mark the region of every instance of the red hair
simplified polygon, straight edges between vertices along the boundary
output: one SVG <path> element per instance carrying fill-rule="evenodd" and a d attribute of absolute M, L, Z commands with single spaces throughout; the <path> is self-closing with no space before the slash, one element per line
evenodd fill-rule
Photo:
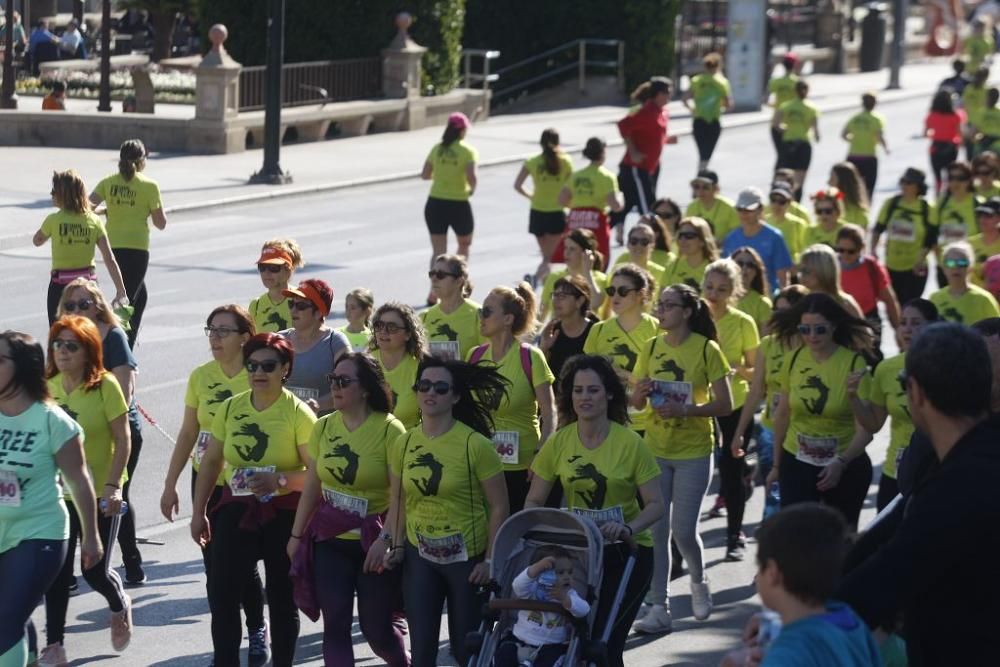
<path fill-rule="evenodd" d="M 68 331 L 72 333 L 83 348 L 86 354 L 85 368 L 83 376 L 83 385 L 87 391 L 99 388 L 104 373 L 101 336 L 97 327 L 89 318 L 81 316 L 67 315 L 56 321 L 50 329 L 47 350 L 46 379 L 50 379 L 58 375 L 59 371 L 54 362 L 54 341 L 62 331 Z"/>
<path fill-rule="evenodd" d="M 281 363 L 288 364 L 288 373 L 291 374 L 293 367 L 294 355 L 294 351 L 290 343 L 284 337 L 274 333 L 258 333 L 250 338 L 243 346 L 243 356 L 244 362 L 247 362 L 253 353 L 262 349 L 273 349 L 277 354 Z"/>

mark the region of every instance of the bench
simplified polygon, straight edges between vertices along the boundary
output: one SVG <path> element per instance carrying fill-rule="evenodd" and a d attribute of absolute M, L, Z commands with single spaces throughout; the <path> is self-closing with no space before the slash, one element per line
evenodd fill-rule
<path fill-rule="evenodd" d="M 294 127 L 300 141 L 319 141 L 325 138 L 332 123 L 336 123 L 343 136 L 361 136 L 367 134 L 374 123 L 380 130 L 396 131 L 403 128 L 407 99 L 388 99 L 384 100 L 365 100 L 283 108 L 281 114 L 282 136 L 287 128 Z M 253 145 L 262 145 L 265 110 L 241 112 L 232 122 L 235 126 L 245 128 L 252 140 Z"/>

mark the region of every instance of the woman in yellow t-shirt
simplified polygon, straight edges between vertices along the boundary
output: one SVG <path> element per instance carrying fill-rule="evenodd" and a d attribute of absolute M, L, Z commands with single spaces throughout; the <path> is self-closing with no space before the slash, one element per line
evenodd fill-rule
<path fill-rule="evenodd" d="M 384 570 L 383 562 L 392 542 L 392 534 L 385 529 L 385 517 L 389 504 L 389 445 L 406 430 L 392 414 L 391 391 L 377 362 L 365 354 L 349 353 L 340 359 L 329 377 L 334 412 L 317 420 L 309 439 L 310 464 L 287 547 L 293 577 L 312 590 L 317 606 L 303 611 L 315 621 L 322 611 L 324 665 L 342 665 L 354 663 L 352 631 L 354 601 L 356 593 L 362 631 L 373 651 L 390 666 L 403 667 L 409 664 L 403 635 L 393 623 L 394 603 L 402 583 L 399 570 Z"/>
<path fill-rule="evenodd" d="M 533 334 L 535 322 L 535 297 L 528 283 L 522 282 L 514 289 L 504 286 L 494 288 L 484 301 L 481 311 L 480 331 L 487 342 L 469 352 L 467 359 L 473 363 L 493 363 L 509 384 L 507 395 L 494 414 L 496 430 L 492 438 L 503 465 L 511 515 L 522 509 L 529 484 L 528 469 L 532 460 L 555 429 L 557 422 L 552 384 L 555 379 L 541 350 L 519 341 Z"/>
<path fill-rule="evenodd" d="M 126 467 L 129 455 L 130 439 L 127 418 L 128 407 L 121 389 L 113 375 L 103 369 L 101 339 L 97 327 L 84 316 L 65 316 L 56 321 L 50 330 L 46 372 L 49 390 L 54 401 L 83 428 L 85 458 L 99 501 L 97 525 L 103 551 L 101 560 L 83 569 L 83 577 L 94 590 L 104 597 L 112 614 L 111 622 L 112 644 L 117 652 L 128 646 L 132 629 L 131 601 L 125 593 L 120 576 L 109 565 L 120 523 L 123 497 L 121 487 L 127 476 Z M 71 498 L 65 498 L 70 520 L 69 548 L 60 572 L 45 596 L 48 611 L 46 632 L 48 646 L 62 653 L 66 616 L 75 559 L 75 548 L 81 525 L 79 513 Z"/>
<path fill-rule="evenodd" d="M 85 277 L 93 281 L 97 280 L 94 260 L 95 248 L 99 250 L 116 289 L 115 306 L 128 305 L 128 298 L 120 268 L 111 249 L 103 223 L 92 211 L 83 180 L 74 170 L 55 172 L 52 179 L 52 202 L 60 210 L 47 216 L 33 238 L 33 245 L 40 246 L 52 238 L 52 267 L 47 296 L 47 306 L 49 326 L 55 322 L 58 303 L 66 286 L 76 278 Z"/>
<path fill-rule="evenodd" d="M 709 223 L 700 217 L 685 217 L 678 225 L 675 239 L 677 243 L 677 257 L 666 266 L 660 284 L 666 286 L 681 283 L 688 285 L 696 290 L 700 290 L 705 268 L 720 256 Z"/>
<path fill-rule="evenodd" d="M 436 304 L 419 315 L 426 331 L 430 353 L 438 357 L 461 360 L 467 357 L 470 350 L 484 341 L 480 331 L 480 304 L 470 299 L 472 290 L 467 261 L 459 255 L 444 254 L 437 257 L 429 274 L 433 291 L 438 300 Z"/>
<path fill-rule="evenodd" d="M 980 287 L 986 287 L 985 282 L 984 265 L 992 256 L 1000 254 L 1000 203 L 1000 199 L 986 202 L 977 207 L 976 212 L 977 225 L 980 233 L 969 238 L 969 243 L 974 253 L 974 260 L 973 269 L 970 275 L 970 282 Z"/>
<path fill-rule="evenodd" d="M 542 132 L 540 141 L 542 153 L 526 161 L 515 179 L 514 190 L 531 201 L 529 220 L 529 232 L 535 236 L 542 258 L 531 282 L 536 285 L 543 280 L 550 270 L 549 262 L 566 228 L 565 210 L 559 200 L 559 193 L 573 171 L 572 159 L 561 149 L 558 131 L 553 128 L 548 128 Z M 530 175 L 533 182 L 533 191 L 526 190 L 523 185 Z"/>
<path fill-rule="evenodd" d="M 771 300 L 766 294 L 768 284 L 766 270 L 762 259 L 757 251 L 748 245 L 736 249 L 730 256 L 740 269 L 743 292 L 737 303 L 737 307 L 743 312 L 751 316 L 757 325 L 759 331 L 763 331 L 770 318 L 773 308 Z"/>
<path fill-rule="evenodd" d="M 209 546 L 213 562 L 226 565 L 212 569 L 208 593 L 212 614 L 212 635 L 215 664 L 238 664 L 241 638 L 240 609 L 244 586 L 258 559 L 263 560 L 267 576 L 267 597 L 274 664 L 292 664 L 299 627 L 298 612 L 293 597 L 287 546 L 310 459 L 307 446 L 316 417 L 311 409 L 282 386 L 293 367 L 295 354 L 287 340 L 277 334 L 265 333 L 252 336 L 242 348 L 251 389 L 226 400 L 218 409 L 201 466 L 195 492 L 190 529 L 193 540 L 202 547 Z M 222 471 L 226 481 L 223 494 L 209 519 L 207 505 Z"/>
<path fill-rule="evenodd" d="M 981 320 L 994 317 L 1000 317 L 1000 310 L 994 296 L 988 291 L 970 283 L 969 279 L 974 255 L 972 247 L 966 241 L 946 245 L 942 253 L 942 264 L 947 283 L 944 287 L 931 294 L 930 300 L 937 308 L 942 319 L 969 326 Z"/>
<path fill-rule="evenodd" d="M 603 166 L 606 156 L 606 142 L 593 136 L 587 142 L 582 155 L 589 161 L 589 165 L 573 173 L 559 194 L 559 204 L 570 209 L 567 218 L 567 226 L 568 230 L 585 229 L 592 231 L 598 242 L 598 248 L 605 263 L 610 259 L 610 231 L 608 213 L 621 211 L 623 206 L 617 180 L 613 174 Z M 561 253 L 558 246 L 551 261 L 560 261 Z M 603 263 L 595 267 L 601 270 L 607 270 L 607 264 Z"/>
<path fill-rule="evenodd" d="M 663 225 L 654 215 L 643 216 L 629 231 L 626 243 L 628 250 L 617 257 L 614 266 L 630 263 L 640 267 L 647 271 L 653 279 L 653 288 L 650 292 L 654 295 L 659 293 L 659 283 L 665 269 L 665 265 L 654 261 L 652 257 L 656 242 L 655 224 Z M 667 259 L 672 259 L 673 255 L 669 254 Z"/>
<path fill-rule="evenodd" d="M 832 168 L 828 184 L 831 188 L 836 188 L 843 196 L 843 221 L 857 225 L 863 229 L 867 229 L 869 222 L 870 195 L 855 164 L 846 160 L 845 162 L 836 163 Z"/>
<path fill-rule="evenodd" d="M 966 241 L 978 232 L 976 217 L 976 209 L 981 202 L 974 192 L 972 167 L 967 161 L 956 161 L 947 166 L 947 187 L 938 199 L 935 211 L 935 220 L 938 229 L 937 258 L 937 280 L 939 288 L 947 286 L 947 281 L 942 267 L 941 256 L 941 248 L 951 243 Z"/>
<path fill-rule="evenodd" d="M 437 665 L 442 607 L 447 600 L 450 647 L 459 664 L 467 664 L 469 657 L 464 638 L 480 624 L 484 599 L 477 588 L 490 580 L 493 543 L 497 531 L 509 513 L 501 461 L 490 439 L 494 429 L 492 414 L 505 398 L 505 383 L 498 371 L 488 366 L 428 357 L 421 362 L 414 388 L 419 396 L 422 423 L 395 439 L 389 450 L 390 500 L 387 524 L 392 546 L 383 563 L 390 569 L 403 565 L 403 591 L 409 627 L 413 665 Z"/>
<path fill-rule="evenodd" d="M 863 355 L 855 351 L 871 345 L 871 330 L 865 321 L 851 316 L 833 297 L 822 293 L 811 293 L 790 309 L 773 317 L 773 330 L 777 340 L 788 346 L 797 334 L 804 344 L 785 355 L 774 419 L 774 466 L 766 479 L 768 486 L 779 481 L 782 507 L 809 501 L 823 502 L 839 510 L 851 526 L 856 526 L 871 481 L 872 465 L 865 448 L 873 437 L 855 418 L 854 409 L 859 400 L 848 395 L 848 385 L 854 376 L 862 396 L 867 393 L 870 380 Z"/>
<path fill-rule="evenodd" d="M 121 144 L 118 172 L 103 179 L 90 195 L 90 203 L 97 208 L 102 202 L 106 203 L 107 223 L 107 233 L 113 253 L 120 266 L 127 293 L 134 310 L 130 319 L 129 344 L 133 348 L 147 302 L 148 295 L 144 282 L 149 260 L 149 230 L 147 219 L 151 219 L 155 227 L 161 231 L 165 229 L 167 222 L 163 209 L 158 184 L 141 173 L 146 166 L 147 150 L 140 139 L 130 139 Z"/>
<path fill-rule="evenodd" d="M 368 348 L 372 333 L 370 327 L 374 303 L 374 297 L 372 291 L 367 288 L 361 287 L 350 290 L 345 297 L 345 317 L 349 322 L 336 330 L 347 337 L 353 352 L 365 352 Z"/>
<path fill-rule="evenodd" d="M 623 667 L 624 645 L 652 576 L 654 539 L 649 529 L 665 515 L 659 480 L 661 474 L 652 455 L 640 437 L 628 427 L 627 390 L 610 361 L 603 356 L 579 355 L 568 361 L 560 381 L 559 412 L 564 426 L 556 431 L 532 464 L 534 475 L 525 506 L 531 508 L 543 506 L 556 482 L 560 482 L 569 511 L 588 517 L 598 525 L 604 538 L 603 574 L 594 627 L 604 628 L 614 605 L 615 593 L 624 580 L 624 569 L 632 553 L 635 561 L 607 643 L 607 663 L 615 667 Z M 622 540 L 630 537 L 636 546 L 633 554 Z"/>
<path fill-rule="evenodd" d="M 254 322 L 257 331 L 275 333 L 288 329 L 292 322 L 289 299 L 283 292 L 288 288 L 295 270 L 302 268 L 304 263 L 301 251 L 297 243 L 292 239 L 274 238 L 263 243 L 261 254 L 256 263 L 261 280 L 267 292 L 251 301 L 248 310 Z"/>
<path fill-rule="evenodd" d="M 693 608 L 696 619 L 703 620 L 711 614 L 712 600 L 705 572 L 704 551 L 698 528 L 701 504 L 710 482 L 712 470 L 713 418 L 731 412 L 730 368 L 717 342 L 716 330 L 707 305 L 693 288 L 678 283 L 661 291 L 657 305 L 661 333 L 645 344 L 637 364 L 635 376 L 637 381 L 631 397 L 632 406 L 638 408 L 649 406 L 650 416 L 644 440 L 661 470 L 660 489 L 665 509 L 664 516 L 653 525 L 655 562 L 652 583 L 647 602 L 653 606 L 634 629 L 646 633 L 669 632 L 673 624 L 668 601 L 673 539 L 691 571 Z"/>
<path fill-rule="evenodd" d="M 974 173 L 974 193 L 981 198 L 986 199 L 1000 195 L 1000 157 L 991 151 L 986 151 L 973 158 L 971 163 Z"/>
<path fill-rule="evenodd" d="M 844 223 L 844 207 L 843 194 L 837 189 L 833 187 L 816 192 L 810 197 L 813 202 L 816 219 L 816 224 L 807 228 L 804 237 L 804 243 L 808 246 L 819 244 L 824 244 L 832 248 L 835 246 L 837 233 Z"/>
<path fill-rule="evenodd" d="M 477 172 L 478 152 L 464 141 L 468 129 L 471 125 L 469 118 L 459 111 L 449 115 L 441 142 L 434 146 L 425 161 L 421 175 L 422 179 L 433 181 L 424 211 L 424 217 L 430 236 L 432 249 L 431 260 L 432 267 L 436 257 L 447 252 L 447 236 L 449 227 L 454 230 L 457 240 L 456 254 L 468 258 L 474 229 L 474 218 L 469 200 L 474 193 L 478 183 Z M 436 296 L 431 291 L 426 303 L 433 306 L 436 302 Z"/>
<path fill-rule="evenodd" d="M 410 306 L 399 302 L 392 301 L 382 304 L 375 312 L 372 327 L 374 333 L 370 346 L 371 355 L 378 361 L 393 392 L 394 416 L 402 422 L 406 428 L 412 428 L 420 422 L 420 415 L 416 393 L 413 388 L 417 375 L 417 368 L 422 359 L 428 355 L 427 334 L 418 317 Z"/>
<path fill-rule="evenodd" d="M 607 275 L 598 268 L 604 266 L 606 260 L 598 248 L 598 241 L 593 232 L 587 229 L 574 229 L 568 233 L 563 242 L 566 269 L 551 272 L 545 279 L 542 291 L 539 319 L 545 321 L 549 314 L 554 286 L 559 279 L 568 276 L 580 276 L 588 283 L 590 296 L 590 310 L 597 312 L 605 300 L 605 290 L 607 283 Z"/>

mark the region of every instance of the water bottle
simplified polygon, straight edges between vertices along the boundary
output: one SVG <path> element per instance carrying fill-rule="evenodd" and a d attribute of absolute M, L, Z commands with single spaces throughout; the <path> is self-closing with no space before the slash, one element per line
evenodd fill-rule
<path fill-rule="evenodd" d="M 119 513 L 121 515 L 125 515 L 128 511 L 128 503 L 123 500 Z M 107 505 L 107 499 L 101 498 L 99 502 L 99 507 L 102 512 L 106 509 Z"/>
<path fill-rule="evenodd" d="M 543 601 L 549 601 L 549 593 L 555 585 L 557 578 L 555 571 L 550 569 L 540 573 L 536 580 L 535 595 L 536 599 Z"/>
<path fill-rule="evenodd" d="M 262 496 L 258 497 L 258 501 L 262 503 L 267 503 L 271 501 L 273 497 L 273 494 L 269 493 Z M 249 478 L 253 476 L 255 471 L 249 469 L 245 475 Z"/>
<path fill-rule="evenodd" d="M 768 489 L 768 490 L 765 500 L 765 505 L 763 517 L 765 520 L 779 510 L 781 497 L 780 492 L 780 486 L 778 482 L 773 482 Z"/>
<path fill-rule="evenodd" d="M 759 613 L 760 623 L 757 638 L 759 648 L 765 655 L 769 646 L 780 633 L 782 626 L 781 618 L 776 612 L 766 608 Z"/>

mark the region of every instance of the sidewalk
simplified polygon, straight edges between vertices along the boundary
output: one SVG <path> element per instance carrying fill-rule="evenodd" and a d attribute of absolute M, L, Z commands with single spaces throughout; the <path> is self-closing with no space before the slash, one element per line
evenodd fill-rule
<path fill-rule="evenodd" d="M 282 147 L 281 167 L 292 175 L 293 183 L 287 186 L 247 185 L 247 178 L 262 165 L 262 150 L 228 155 L 157 154 L 155 145 L 146 172 L 160 183 L 167 214 L 277 197 L 294 196 L 417 177 L 428 151 L 439 140 L 441 128 L 435 127 L 411 132 L 394 132 Z M 117 168 L 117 151 L 64 148 L 15 147 L 0 149 L 6 174 L 0 185 L 0 250 L 26 245 L 52 205 L 45 191 L 53 170 L 76 169 L 90 188 Z M 566 150 L 578 152 L 590 136 L 601 136 L 612 146 L 622 145 L 614 125 L 624 112 L 622 107 L 600 106 L 591 108 L 497 116 L 471 128 L 470 141 L 479 151 L 482 166 L 518 162 L 538 152 L 537 138 L 545 127 L 558 127 Z M 889 71 L 837 75 L 819 74 L 810 76 L 811 98 L 823 112 L 859 107 L 859 95 L 866 90 L 879 90 L 881 104 L 930 95 L 940 81 L 951 73 L 947 59 L 909 64 L 902 70 L 902 90 L 884 91 Z M 768 110 L 723 116 L 723 127 L 768 123 L 772 113 Z M 672 135 L 690 134 L 690 116 L 679 102 L 670 105 Z"/>

